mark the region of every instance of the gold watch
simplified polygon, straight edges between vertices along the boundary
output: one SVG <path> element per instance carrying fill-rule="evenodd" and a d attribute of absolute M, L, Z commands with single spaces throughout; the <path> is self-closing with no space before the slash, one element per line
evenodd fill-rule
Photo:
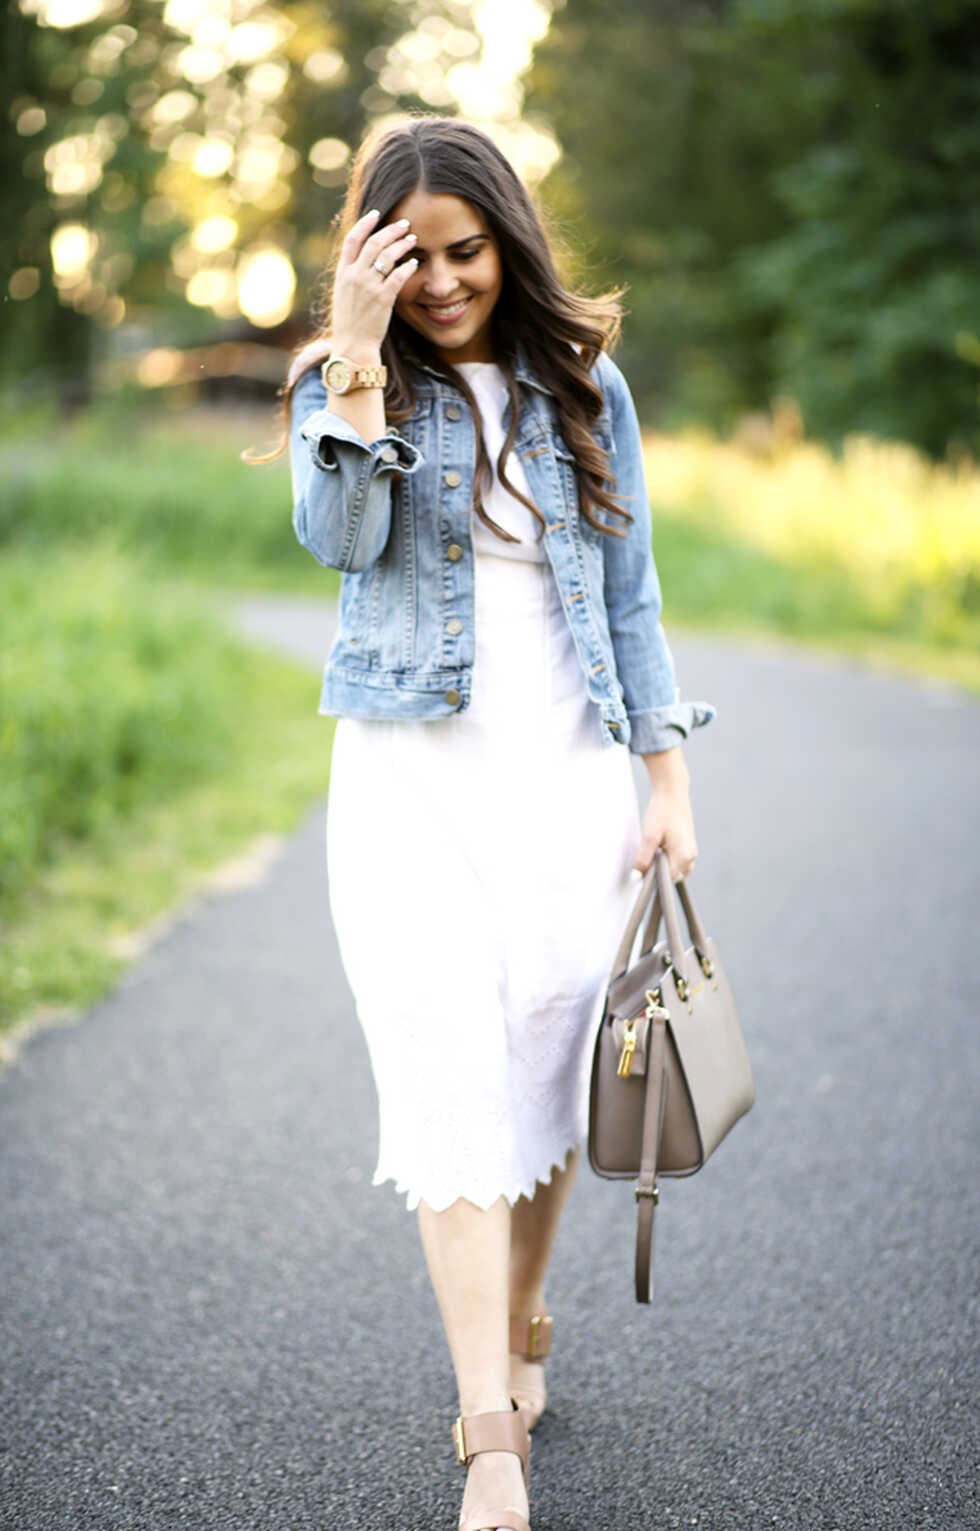
<path fill-rule="evenodd" d="M 330 355 L 322 366 L 321 373 L 325 388 L 339 395 L 366 388 L 384 388 L 387 381 L 387 368 L 382 365 L 370 367 L 358 367 L 345 357 L 338 355 Z"/>

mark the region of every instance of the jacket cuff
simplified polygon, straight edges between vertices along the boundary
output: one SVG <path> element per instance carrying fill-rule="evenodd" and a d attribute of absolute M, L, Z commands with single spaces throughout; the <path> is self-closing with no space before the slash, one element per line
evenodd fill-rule
<path fill-rule="evenodd" d="M 364 442 L 356 430 L 350 423 L 326 409 L 321 409 L 310 415 L 300 426 L 300 435 L 308 443 L 314 463 L 319 468 L 334 472 L 338 467 L 338 445 L 343 450 L 350 447 L 370 457 L 369 471 L 374 475 L 397 471 L 408 474 L 415 472 L 423 461 L 423 455 L 418 449 L 394 431 L 389 431 L 369 445 Z"/>
<path fill-rule="evenodd" d="M 711 703 L 701 701 L 681 702 L 676 700 L 673 704 L 640 712 L 628 713 L 631 731 L 629 746 L 631 752 L 637 754 L 659 753 L 677 746 L 697 727 L 705 725 L 716 716 L 716 709 Z"/>

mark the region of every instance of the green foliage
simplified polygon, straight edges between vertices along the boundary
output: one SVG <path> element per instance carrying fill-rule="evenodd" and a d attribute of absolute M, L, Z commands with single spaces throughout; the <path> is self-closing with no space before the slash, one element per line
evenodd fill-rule
<path fill-rule="evenodd" d="M 326 789 L 331 724 L 316 715 L 316 675 L 237 640 L 219 621 L 209 600 L 102 541 L 85 549 L 19 550 L 0 561 L 0 1029 L 40 1005 L 90 1003 L 111 984 L 132 944 L 130 934 L 193 889 L 209 866 L 260 832 L 288 828 L 315 794 Z"/>
<path fill-rule="evenodd" d="M 668 617 L 692 613 L 716 626 L 764 628 L 796 636 L 850 641 L 854 647 L 867 638 L 914 643 L 931 652 L 938 670 L 980 680 L 980 472 L 934 464 L 910 447 L 866 437 L 849 436 L 839 457 L 820 445 L 777 435 L 720 443 L 696 431 L 677 437 L 648 436 L 645 453 L 647 480 L 654 488 L 654 544 L 667 595 Z"/>
<path fill-rule="evenodd" d="M 0 908 L 8 912 L 25 890 L 38 865 L 50 860 L 64 841 L 102 837 L 145 805 L 201 777 L 218 773 L 237 732 L 233 719 L 248 699 L 248 652 L 219 625 L 202 601 L 157 585 L 109 545 L 105 545 L 41 560 L 24 551 L 0 564 Z"/>
<path fill-rule="evenodd" d="M 199 269 L 227 279 L 231 292 L 218 307 L 219 319 L 239 318 L 233 288 L 242 255 L 269 243 L 289 255 L 304 293 L 317 287 L 345 177 L 344 166 L 311 167 L 309 150 L 322 138 L 356 146 L 372 115 L 392 105 L 377 83 L 387 50 L 410 21 L 403 8 L 382 0 L 330 0 L 329 6 L 289 0 L 259 9 L 235 7 L 231 29 L 213 31 L 202 50 L 194 8 L 162 6 L 158 0 L 116 0 L 99 18 L 72 25 L 48 25 L 43 3 L 27 15 L 26 0 L 12 0 L 0 13 L 0 79 L 5 109 L 0 116 L 0 159 L 6 214 L 0 233 L 0 271 L 36 271 L 37 291 L 5 294 L 6 343 L 0 354 L 0 381 L 20 386 L 28 397 L 57 385 L 65 397 L 87 397 L 89 371 L 123 313 L 138 326 L 138 342 L 192 344 L 215 335 L 216 313 L 187 301 L 186 283 Z M 62 223 L 84 225 L 97 240 L 92 259 L 77 280 L 53 270 L 50 237 Z M 230 242 L 216 250 L 199 248 L 188 235 L 209 217 L 234 220 Z M 54 156 L 63 153 L 77 173 L 57 178 Z M 194 162 L 204 143 L 217 150 L 220 158 Z"/>
<path fill-rule="evenodd" d="M 754 0 L 695 7 L 672 0 L 652 8 L 642 0 L 568 0 L 536 58 L 531 104 L 551 116 L 566 153 L 544 190 L 561 215 L 584 224 L 597 277 L 629 282 L 631 312 L 623 358 L 646 415 L 669 427 L 697 417 L 727 432 L 742 411 L 786 393 L 798 400 L 809 433 L 837 442 L 854 430 L 907 439 L 939 457 L 951 444 L 979 451 L 976 288 L 980 235 L 980 15 L 972 0 Z"/>
<path fill-rule="evenodd" d="M 59 427 L 39 411 L 33 418 L 17 415 L 15 428 L 0 439 L 0 548 L 21 547 L 44 550 L 62 542 L 83 541 L 109 534 L 122 548 L 152 559 L 154 568 L 199 575 L 210 583 L 307 581 L 326 593 L 336 591 L 336 580 L 317 567 L 295 539 L 290 520 L 291 496 L 287 458 L 256 467 L 240 462 L 239 453 L 248 446 L 267 447 L 276 437 L 272 414 L 253 422 L 255 434 L 233 417 L 225 427 L 187 412 L 178 420 L 125 404 L 80 415 L 70 426 Z"/>
<path fill-rule="evenodd" d="M 328 593 L 336 584 L 299 548 L 290 524 L 288 470 L 283 462 L 253 469 L 237 460 L 243 446 L 266 447 L 275 436 L 271 417 L 163 416 L 124 399 L 60 426 L 45 407 L 6 417 L 0 437 L 0 1029 L 38 1007 L 90 1003 L 111 985 L 132 945 L 132 933 L 195 889 L 209 867 L 261 832 L 288 827 L 328 780 L 331 723 L 317 716 L 317 675 L 238 640 L 217 615 L 215 597 L 241 585 L 290 583 Z"/>

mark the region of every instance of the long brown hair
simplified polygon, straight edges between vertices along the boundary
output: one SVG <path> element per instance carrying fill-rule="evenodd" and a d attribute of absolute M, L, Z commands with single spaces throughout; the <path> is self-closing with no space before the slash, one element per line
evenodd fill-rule
<path fill-rule="evenodd" d="M 581 515 L 597 530 L 624 537 L 625 531 L 596 518 L 599 507 L 629 522 L 632 514 L 615 499 L 607 455 L 589 428 L 601 413 L 603 394 L 589 372 L 600 352 L 615 345 L 621 324 L 621 289 L 592 298 L 570 291 L 560 279 L 541 217 L 511 164 L 485 133 L 462 119 L 421 114 L 364 141 L 354 161 L 345 201 L 337 220 L 333 258 L 314 308 L 315 334 L 295 352 L 281 393 L 284 436 L 275 451 L 262 457 L 242 454 L 247 462 L 270 462 L 288 445 L 292 395 L 299 378 L 323 361 L 330 351 L 330 300 L 341 244 L 352 226 L 370 208 L 380 209 L 379 228 L 390 221 L 398 204 L 415 190 L 459 197 L 480 210 L 499 248 L 504 282 L 492 316 L 494 350 L 511 399 L 511 423 L 496 465 L 502 484 L 543 522 L 540 512 L 507 478 L 505 464 L 518 430 L 519 396 L 514 367 L 520 345 L 534 377 L 555 396 L 561 432 L 575 462 Z M 516 540 L 489 518 L 483 506 L 483 488 L 493 481 L 475 399 L 463 375 L 442 360 L 428 341 L 394 312 L 380 350 L 389 375 L 385 393 L 386 420 L 395 425 L 410 418 L 416 405 L 412 363 L 422 362 L 454 384 L 468 398 L 478 430 L 473 509 L 504 540 Z"/>

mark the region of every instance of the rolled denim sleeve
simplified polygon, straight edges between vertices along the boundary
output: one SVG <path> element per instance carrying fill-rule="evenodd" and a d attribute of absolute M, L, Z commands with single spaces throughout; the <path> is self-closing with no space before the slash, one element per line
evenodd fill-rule
<path fill-rule="evenodd" d="M 616 493 L 633 517 L 625 538 L 603 536 L 605 604 L 617 671 L 630 724 L 630 751 L 636 754 L 658 753 L 674 747 L 717 715 L 714 705 L 703 701 L 681 701 L 672 656 L 661 621 L 662 593 L 653 553 L 650 507 L 643 466 L 641 433 L 635 407 L 623 374 L 608 356 L 602 355 L 597 366 L 597 376 L 609 404 L 613 441 L 611 464 L 616 479 Z"/>
<path fill-rule="evenodd" d="M 392 474 L 416 472 L 423 459 L 419 450 L 394 431 L 388 431 L 368 446 L 349 423 L 326 407 L 326 391 L 315 367 L 301 376 L 293 393 L 290 446 L 293 492 L 293 526 L 299 540 L 322 565 L 345 571 L 362 571 L 383 553 L 391 528 Z"/>

